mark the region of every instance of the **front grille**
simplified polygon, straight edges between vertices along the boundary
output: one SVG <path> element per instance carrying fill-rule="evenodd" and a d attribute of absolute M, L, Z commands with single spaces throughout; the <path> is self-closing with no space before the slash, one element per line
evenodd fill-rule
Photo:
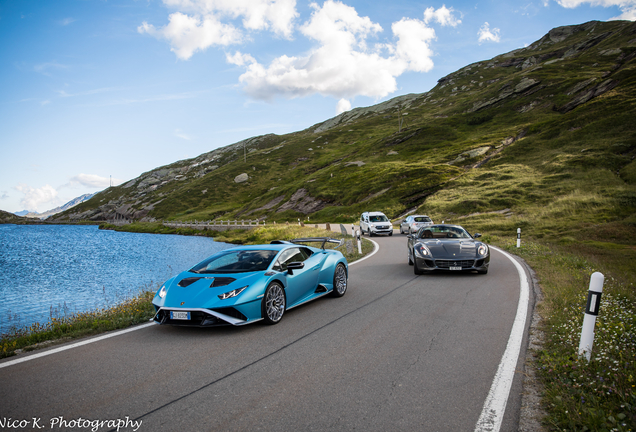
<path fill-rule="evenodd" d="M 199 311 L 190 311 L 191 320 L 176 320 L 170 319 L 170 310 L 161 310 L 156 317 L 155 320 L 161 324 L 167 324 L 177 326 L 211 326 L 226 325 L 228 323 L 212 315 Z"/>
<path fill-rule="evenodd" d="M 474 263 L 474 260 L 436 260 L 435 263 L 438 268 L 445 268 L 456 267 L 469 268 L 473 267 Z"/>

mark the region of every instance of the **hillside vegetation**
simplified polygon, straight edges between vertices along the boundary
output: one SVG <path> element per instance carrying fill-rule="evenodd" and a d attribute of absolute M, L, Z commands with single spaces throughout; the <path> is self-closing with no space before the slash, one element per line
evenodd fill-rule
<path fill-rule="evenodd" d="M 607 235 L 593 228 L 596 224 L 614 224 L 634 235 L 636 199 L 636 154 L 635 87 L 636 24 L 617 21 L 556 28 L 532 45 L 486 61 L 475 63 L 439 80 L 438 85 L 428 93 L 405 95 L 369 108 L 357 108 L 308 129 L 293 134 L 260 136 L 151 171 L 118 187 L 110 188 L 59 216 L 57 220 L 154 220 L 263 219 L 268 222 L 310 217 L 311 221 L 352 222 L 365 210 L 382 210 L 392 219 L 413 211 L 429 214 L 436 219 L 455 220 L 477 213 L 498 212 L 485 227 L 501 232 L 531 221 L 540 236 L 587 233 L 603 238 Z"/>

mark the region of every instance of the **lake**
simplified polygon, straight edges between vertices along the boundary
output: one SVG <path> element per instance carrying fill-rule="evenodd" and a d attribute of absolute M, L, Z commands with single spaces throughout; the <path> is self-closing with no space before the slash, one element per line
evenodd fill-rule
<path fill-rule="evenodd" d="M 36 322 L 45 323 L 53 316 L 62 316 L 66 313 L 83 312 L 115 304 L 146 289 L 157 290 L 164 281 L 211 255 L 232 245 L 218 242 L 206 237 L 127 233 L 99 229 L 95 226 L 55 225 L 20 225 L 0 224 L 0 334 L 13 325 L 28 326 Z"/>

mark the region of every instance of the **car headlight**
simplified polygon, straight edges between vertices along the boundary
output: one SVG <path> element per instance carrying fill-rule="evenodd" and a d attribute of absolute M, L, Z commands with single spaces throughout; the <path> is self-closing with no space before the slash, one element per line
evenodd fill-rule
<path fill-rule="evenodd" d="M 479 246 L 478 250 L 478 254 L 482 256 L 486 256 L 488 252 L 488 247 L 485 245 L 483 244 Z"/>
<path fill-rule="evenodd" d="M 158 296 L 162 299 L 166 296 L 167 292 L 167 289 L 165 283 L 161 288 L 158 294 Z"/>
<path fill-rule="evenodd" d="M 238 296 L 238 295 L 242 292 L 249 286 L 243 286 L 245 287 L 238 288 L 228 292 L 218 295 L 218 297 L 222 300 Z"/>
<path fill-rule="evenodd" d="M 414 248 L 416 255 L 422 258 L 426 258 L 431 256 L 431 254 L 427 247 L 420 243 L 417 243 L 414 247 Z"/>

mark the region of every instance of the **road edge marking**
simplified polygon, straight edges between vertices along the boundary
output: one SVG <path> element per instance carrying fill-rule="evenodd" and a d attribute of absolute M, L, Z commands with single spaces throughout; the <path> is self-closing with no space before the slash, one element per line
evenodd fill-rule
<path fill-rule="evenodd" d="M 0 364 L 0 369 L 31 360 L 67 350 L 85 345 L 120 335 L 145 328 L 156 324 L 154 323 L 147 323 L 122 330 L 110 333 L 64 346 L 41 352 L 5 362 Z"/>
<path fill-rule="evenodd" d="M 502 424 L 506 406 L 513 380 L 521 348 L 527 319 L 527 313 L 529 302 L 529 282 L 524 267 L 508 253 L 500 249 L 491 246 L 511 261 L 517 269 L 520 279 L 520 292 L 516 316 L 513 324 L 508 342 L 494 378 L 488 395 L 486 399 L 480 416 L 475 427 L 475 432 L 498 432 Z"/>
<path fill-rule="evenodd" d="M 370 241 L 374 244 L 374 250 L 368 255 L 360 259 L 348 264 L 349 267 L 365 260 L 371 257 L 376 254 L 379 250 L 380 248 L 378 243 L 373 240 L 369 239 L 366 239 Z"/>

